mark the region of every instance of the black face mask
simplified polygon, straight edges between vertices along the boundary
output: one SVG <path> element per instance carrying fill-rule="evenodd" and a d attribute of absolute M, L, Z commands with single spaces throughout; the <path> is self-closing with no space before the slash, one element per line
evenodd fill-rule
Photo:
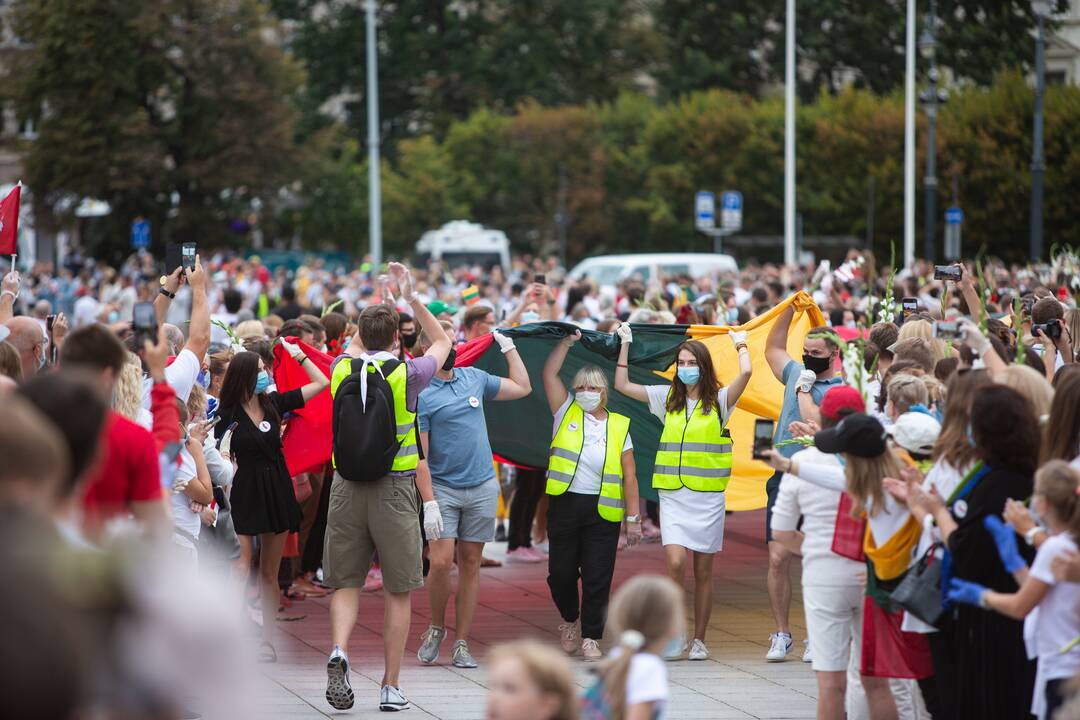
<path fill-rule="evenodd" d="M 449 353 L 446 360 L 443 365 L 441 370 L 449 372 L 454 366 L 456 358 L 456 348 L 452 348 Z"/>
<path fill-rule="evenodd" d="M 400 334 L 400 340 L 403 347 L 409 348 L 413 347 L 416 342 L 418 338 L 418 333 Z"/>
<path fill-rule="evenodd" d="M 804 353 L 802 360 L 805 368 L 813 372 L 818 374 L 827 370 L 831 367 L 832 361 L 831 356 L 822 358 L 814 356 Z"/>

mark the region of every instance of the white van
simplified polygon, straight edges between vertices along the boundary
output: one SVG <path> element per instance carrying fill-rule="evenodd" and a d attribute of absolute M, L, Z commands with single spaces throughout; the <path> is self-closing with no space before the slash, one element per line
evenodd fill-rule
<path fill-rule="evenodd" d="M 463 220 L 455 220 L 444 224 L 441 228 L 425 232 L 415 246 L 418 264 L 426 264 L 430 259 L 440 260 L 451 268 L 466 265 L 479 265 L 488 268 L 499 264 L 505 269 L 510 268 L 510 243 L 505 233 L 499 230 L 489 229 L 477 223 L 473 223 Z"/>
<path fill-rule="evenodd" d="M 664 276 L 687 274 L 694 278 L 721 273 L 738 273 L 738 266 L 733 257 L 725 254 L 697 253 L 644 253 L 640 254 L 609 255 L 592 257 L 582 261 L 569 272 L 568 278 L 575 281 L 589 279 L 602 286 L 614 286 L 625 279 L 637 276 L 645 282 Z"/>

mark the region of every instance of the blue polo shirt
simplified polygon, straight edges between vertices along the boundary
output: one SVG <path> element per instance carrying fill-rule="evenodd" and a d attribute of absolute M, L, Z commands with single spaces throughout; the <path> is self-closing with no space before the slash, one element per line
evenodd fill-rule
<path fill-rule="evenodd" d="M 495 477 L 484 412 L 484 401 L 494 399 L 500 387 L 501 379 L 476 368 L 454 368 L 452 380 L 446 381 L 434 376 L 429 387 L 420 393 L 417 410 L 419 431 L 429 433 L 429 446 L 424 449 L 434 483 L 457 488 L 465 488 L 480 485 Z"/>
<path fill-rule="evenodd" d="M 797 399 L 797 388 L 800 375 L 805 368 L 801 363 L 791 360 L 784 368 L 782 377 L 785 387 L 782 406 L 779 419 L 774 434 L 774 445 L 792 438 L 788 428 L 791 423 L 802 420 Z M 832 386 L 844 383 L 840 376 L 825 381 L 817 380 L 811 388 L 810 394 L 815 405 L 820 405 L 825 394 Z M 790 445 L 779 449 L 782 455 L 790 457 L 803 448 L 798 445 Z"/>

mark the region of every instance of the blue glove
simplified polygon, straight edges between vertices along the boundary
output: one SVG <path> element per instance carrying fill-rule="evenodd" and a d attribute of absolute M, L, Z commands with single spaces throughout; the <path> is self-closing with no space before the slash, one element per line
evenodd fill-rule
<path fill-rule="evenodd" d="M 948 601 L 979 606 L 982 596 L 987 590 L 984 586 L 955 578 L 950 580 L 947 596 Z"/>
<path fill-rule="evenodd" d="M 1005 524 L 997 515 L 989 515 L 984 518 L 984 526 L 994 539 L 1001 560 L 1006 570 L 1011 574 L 1027 567 L 1026 563 L 1019 554 L 1016 533 L 1012 527 Z"/>

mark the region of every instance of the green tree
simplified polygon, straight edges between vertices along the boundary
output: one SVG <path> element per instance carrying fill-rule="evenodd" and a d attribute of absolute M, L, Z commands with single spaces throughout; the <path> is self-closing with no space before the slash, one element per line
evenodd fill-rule
<path fill-rule="evenodd" d="M 31 146 L 26 162 L 26 174 L 37 195 L 50 203 L 64 196 L 89 196 L 108 200 L 115 209 L 107 225 L 118 252 L 126 241 L 126 226 L 136 214 L 151 217 L 156 238 L 191 239 L 207 244 L 229 239 L 228 220 L 249 208 L 253 199 L 275 194 L 298 158 L 293 141 L 293 112 L 288 100 L 300 77 L 268 35 L 276 29 L 257 0 L 81 0 L 23 0 L 15 6 L 15 31 L 31 48 L 18 59 L 11 75 L 23 115 L 36 120 L 40 138 Z"/>

